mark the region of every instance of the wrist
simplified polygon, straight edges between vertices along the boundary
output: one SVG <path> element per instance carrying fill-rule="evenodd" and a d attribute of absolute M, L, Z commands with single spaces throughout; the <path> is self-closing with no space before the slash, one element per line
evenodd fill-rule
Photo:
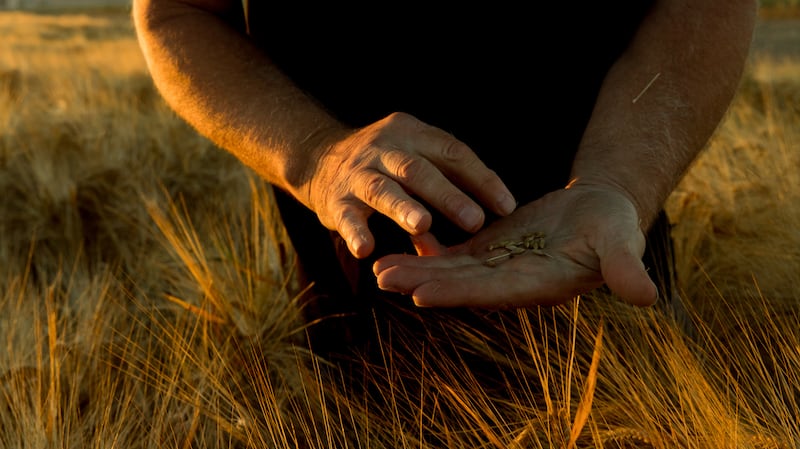
<path fill-rule="evenodd" d="M 657 205 L 652 207 L 653 202 L 644 202 L 632 191 L 621 184 L 608 180 L 598 180 L 587 177 L 573 176 L 564 189 L 591 192 L 596 192 L 617 197 L 629 203 L 635 211 L 638 218 L 640 227 L 643 232 L 647 230 L 655 220 L 660 209 Z"/>
<path fill-rule="evenodd" d="M 285 178 L 289 191 L 300 201 L 308 207 L 313 209 L 314 200 L 312 195 L 313 189 L 312 183 L 320 182 L 319 178 L 322 172 L 323 162 L 339 143 L 345 140 L 353 131 L 337 123 L 333 123 L 325 126 L 320 126 L 298 137 L 295 143 L 288 152 L 285 167 Z"/>

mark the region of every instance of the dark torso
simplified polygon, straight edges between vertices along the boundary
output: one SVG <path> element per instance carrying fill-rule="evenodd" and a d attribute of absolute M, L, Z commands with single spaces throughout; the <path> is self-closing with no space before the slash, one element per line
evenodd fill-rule
<path fill-rule="evenodd" d="M 354 126 L 363 126 L 396 111 L 407 112 L 432 125 L 445 129 L 470 146 L 489 166 L 499 172 L 520 202 L 527 202 L 566 183 L 571 163 L 606 70 L 627 44 L 649 2 L 629 1 L 625 2 L 540 2 L 559 4 L 525 8 L 518 6 L 489 11 L 485 6 L 433 9 L 401 3 L 393 9 L 381 7 L 373 11 L 351 10 L 337 2 L 311 6 L 292 1 L 290 6 L 269 7 L 266 2 L 250 2 L 264 11 L 251 11 L 251 16 L 263 17 L 263 22 L 251 28 L 253 36 L 283 70 L 341 120 Z M 521 162 L 531 160 L 549 168 L 537 170 L 541 176 L 532 177 L 533 168 Z"/>
<path fill-rule="evenodd" d="M 340 120 L 358 128 L 396 111 L 408 112 L 428 124 L 442 128 L 469 145 L 507 184 L 521 204 L 566 185 L 573 158 L 606 71 L 625 48 L 651 2 L 630 0 L 615 2 L 553 2 L 529 7 L 511 6 L 490 9 L 484 4 L 432 9 L 428 6 L 401 3 L 366 11 L 334 2 L 309 5 L 302 2 L 278 5 L 250 0 L 249 22 L 250 35 L 283 71 Z M 373 231 L 395 236 L 380 238 L 375 255 L 412 250 L 404 233 L 387 220 L 376 216 L 371 224 Z M 330 237 L 323 228 L 312 238 L 307 229 L 292 239 L 302 259 L 319 261 L 319 270 L 310 267 L 311 274 L 328 269 L 319 244 Z M 279 199 L 285 221 L 321 228 L 315 216 L 285 197 Z M 465 235 L 435 216 L 433 232 L 445 243 L 461 242 Z"/>

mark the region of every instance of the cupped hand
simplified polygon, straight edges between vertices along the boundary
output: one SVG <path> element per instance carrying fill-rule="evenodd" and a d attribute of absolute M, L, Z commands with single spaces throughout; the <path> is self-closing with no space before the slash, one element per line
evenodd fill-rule
<path fill-rule="evenodd" d="M 424 234 L 413 239 L 419 255 L 389 255 L 377 260 L 373 267 L 380 289 L 410 294 L 418 306 L 453 307 L 507 308 L 558 304 L 605 284 L 624 301 L 639 306 L 652 305 L 657 297 L 657 290 L 642 262 L 645 245 L 645 239 L 635 207 L 626 196 L 609 188 L 576 186 L 547 194 L 535 202 L 520 207 L 512 214 L 495 222 L 463 244 L 448 248 L 441 246 L 431 234 Z M 544 233 L 544 248 L 536 250 L 529 249 L 512 257 L 501 257 L 487 264 L 487 259 L 508 253 L 508 249 L 489 249 L 492 244 L 523 242 L 525 236 L 537 232 Z"/>
<path fill-rule="evenodd" d="M 485 219 L 483 210 L 478 203 L 499 215 L 504 216 L 512 212 L 516 205 L 510 192 L 498 176 L 483 164 L 469 147 L 444 131 L 426 124 L 405 113 L 395 113 L 382 120 L 349 134 L 330 145 L 316 162 L 308 184 L 307 204 L 318 216 L 322 224 L 329 229 L 338 231 L 355 257 L 364 258 L 374 250 L 374 238 L 367 226 L 367 218 L 376 211 L 387 216 L 412 235 L 422 235 L 431 227 L 432 216 L 421 201 L 438 210 L 466 231 L 474 232 L 481 228 Z"/>

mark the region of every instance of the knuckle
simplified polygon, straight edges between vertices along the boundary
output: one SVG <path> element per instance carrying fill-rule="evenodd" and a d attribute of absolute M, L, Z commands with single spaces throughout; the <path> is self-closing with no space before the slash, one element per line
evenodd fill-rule
<path fill-rule="evenodd" d="M 376 173 L 368 176 L 365 180 L 363 191 L 363 198 L 366 203 L 371 204 L 376 204 L 384 197 L 385 197 L 389 188 L 389 179 Z"/>
<path fill-rule="evenodd" d="M 385 118 L 386 123 L 390 125 L 402 125 L 411 123 L 415 121 L 413 117 L 410 114 L 402 112 L 393 112 Z"/>
<path fill-rule="evenodd" d="M 463 162 L 469 158 L 471 154 L 471 150 L 462 142 L 454 138 L 448 140 L 447 144 L 442 149 L 442 158 L 449 162 Z"/>
<path fill-rule="evenodd" d="M 317 215 L 320 222 L 326 229 L 332 230 L 336 230 L 340 229 L 341 220 L 342 214 L 341 210 L 326 210 L 324 211 L 319 211 Z"/>
<path fill-rule="evenodd" d="M 487 191 L 491 188 L 496 186 L 498 182 L 499 178 L 494 170 L 486 169 L 485 173 L 478 182 L 478 190 L 483 191 Z"/>
<path fill-rule="evenodd" d="M 465 196 L 461 193 L 457 191 L 448 191 L 441 194 L 440 199 L 441 204 L 443 204 L 448 212 L 455 213 L 465 207 L 470 203 Z"/>
<path fill-rule="evenodd" d="M 405 183 L 411 182 L 419 177 L 424 170 L 424 163 L 422 159 L 411 157 L 404 157 L 399 163 L 396 169 L 396 175 L 399 180 Z"/>
<path fill-rule="evenodd" d="M 341 233 L 346 230 L 347 214 L 342 207 L 336 211 L 335 211 L 331 220 L 333 226 L 328 228 L 334 230 L 335 230 Z"/>
<path fill-rule="evenodd" d="M 362 208 L 352 205 L 343 205 L 337 208 L 333 215 L 334 215 L 332 220 L 335 225 L 334 229 L 340 232 L 346 237 L 353 233 L 358 233 L 362 227 L 362 219 L 366 216 Z"/>
<path fill-rule="evenodd" d="M 393 182 L 390 178 L 379 175 L 374 175 L 367 180 L 364 191 L 363 202 L 369 207 L 393 218 L 405 216 L 410 206 L 406 198 L 399 195 L 395 195 L 391 185 Z"/>
<path fill-rule="evenodd" d="M 344 237 L 347 238 L 346 232 L 349 228 L 348 224 L 350 220 L 350 215 L 346 209 L 347 208 L 340 208 L 336 213 L 334 218 L 335 226 L 335 230 L 343 234 Z"/>

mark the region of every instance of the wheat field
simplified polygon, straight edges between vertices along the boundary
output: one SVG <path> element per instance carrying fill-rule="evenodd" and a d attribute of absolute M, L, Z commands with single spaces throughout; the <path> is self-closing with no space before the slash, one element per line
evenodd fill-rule
<path fill-rule="evenodd" d="M 127 13 L 43 15 L 8 12 L 0 13 L 0 263 L 0 373 L 0 448 L 719 448 L 800 448 L 800 170 L 800 60 L 752 57 L 735 102 L 711 142 L 666 204 L 674 229 L 682 301 L 675 310 L 630 308 L 599 290 L 559 307 L 488 313 L 426 310 L 383 303 L 374 312 L 376 346 L 353 357 L 328 357 L 307 348 L 300 287 L 294 276 L 292 250 L 272 207 L 270 188 L 230 156 L 196 134 L 166 107 L 150 82 Z"/>

